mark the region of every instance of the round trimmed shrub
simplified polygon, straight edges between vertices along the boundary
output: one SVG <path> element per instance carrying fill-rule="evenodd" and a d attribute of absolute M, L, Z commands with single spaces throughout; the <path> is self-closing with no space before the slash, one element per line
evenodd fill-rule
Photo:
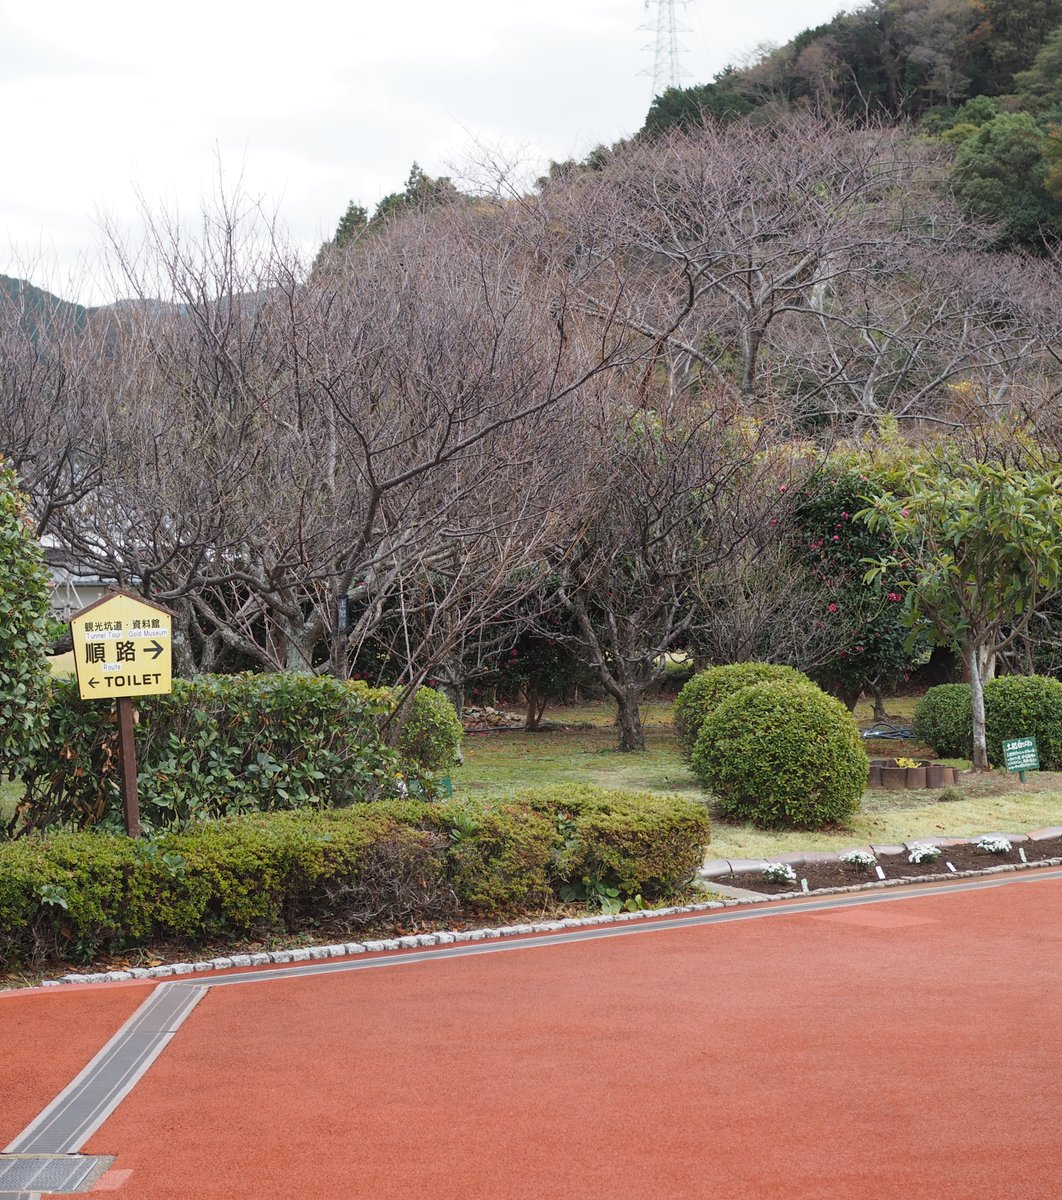
<path fill-rule="evenodd" d="M 676 699 L 673 716 L 673 723 L 683 756 L 689 761 L 705 718 L 725 699 L 744 687 L 765 682 L 782 682 L 810 684 L 809 678 L 792 667 L 760 662 L 745 662 L 712 667 L 696 673 L 681 689 Z"/>
<path fill-rule="evenodd" d="M 1062 765 L 1062 682 L 1049 676 L 1005 676 L 993 679 L 985 687 L 986 742 L 989 762 L 998 767 L 1004 766 L 1002 741 L 1023 737 L 1036 737 L 1041 768 L 1045 770 L 1058 770 Z"/>
<path fill-rule="evenodd" d="M 692 768 L 702 786 L 714 794 L 724 815 L 766 828 L 818 829 L 842 822 L 857 810 L 868 779 L 869 764 L 853 717 L 843 704 L 813 685 L 771 682 L 751 685 L 729 696 L 706 718 L 693 751 Z"/>
<path fill-rule="evenodd" d="M 941 684 L 929 689 L 916 706 L 913 719 L 913 728 L 916 739 L 932 747 L 937 756 L 970 758 L 972 754 L 972 706 L 970 684 Z"/>
<path fill-rule="evenodd" d="M 403 758 L 415 763 L 423 770 L 434 773 L 449 770 L 458 764 L 463 731 L 461 722 L 451 701 L 439 691 L 428 687 L 420 687 L 411 702 L 396 746 Z"/>

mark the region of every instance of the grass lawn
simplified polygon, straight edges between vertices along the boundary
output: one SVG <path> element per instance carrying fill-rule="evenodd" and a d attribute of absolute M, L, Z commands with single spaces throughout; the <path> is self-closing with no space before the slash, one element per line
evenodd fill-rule
<path fill-rule="evenodd" d="M 452 773 L 456 796 L 504 796 L 522 788 L 565 782 L 593 784 L 620 789 L 679 792 L 695 799 L 703 796 L 680 756 L 670 726 L 670 704 L 656 703 L 643 712 L 649 749 L 643 754 L 624 754 L 615 749 L 616 736 L 611 705 L 603 702 L 550 712 L 555 728 L 536 734 L 509 732 L 467 735 L 464 744 L 465 764 Z M 888 792 L 878 789 L 864 793 L 861 809 L 845 828 L 816 832 L 771 832 L 714 818 L 709 857 L 769 857 L 802 850 L 837 850 L 869 842 L 885 844 L 932 836 L 964 836 L 996 831 L 1022 832 L 1045 825 L 1062 824 L 1062 774 L 1030 772 L 1024 789 L 1014 776 L 1001 772 L 961 780 L 962 800 L 941 801 L 939 791 Z M 907 742 L 873 742 L 867 745 L 872 757 L 926 752 Z M 913 696 L 888 701 L 889 716 L 909 722 L 916 700 Z M 857 721 L 868 724 L 872 715 L 871 704 L 862 701 L 856 712 Z M 970 765 L 957 760 L 944 760 L 963 767 Z"/>

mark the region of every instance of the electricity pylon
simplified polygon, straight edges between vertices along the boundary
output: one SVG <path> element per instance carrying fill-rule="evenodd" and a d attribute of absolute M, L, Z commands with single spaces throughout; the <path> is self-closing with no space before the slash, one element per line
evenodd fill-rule
<path fill-rule="evenodd" d="M 679 33 L 692 31 L 677 16 L 676 9 L 685 8 L 690 0 L 645 0 L 645 10 L 656 9 L 655 19 L 649 20 L 638 28 L 656 33 L 654 43 L 643 48 L 647 51 L 652 51 L 654 56 L 653 67 L 643 69 L 639 74 L 652 77 L 654 98 L 669 88 L 681 86 L 681 78 L 687 74 L 681 66 L 679 55 L 686 48 L 679 43 Z"/>

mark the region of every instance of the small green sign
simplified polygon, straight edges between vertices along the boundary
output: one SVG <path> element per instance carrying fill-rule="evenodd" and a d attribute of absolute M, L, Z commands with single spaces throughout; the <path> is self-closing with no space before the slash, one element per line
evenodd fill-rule
<path fill-rule="evenodd" d="M 1013 772 L 1019 772 L 1024 783 L 1024 771 L 1029 770 L 1039 770 L 1040 766 L 1036 739 L 1031 737 L 1006 740 L 1002 742 L 1006 770 Z"/>

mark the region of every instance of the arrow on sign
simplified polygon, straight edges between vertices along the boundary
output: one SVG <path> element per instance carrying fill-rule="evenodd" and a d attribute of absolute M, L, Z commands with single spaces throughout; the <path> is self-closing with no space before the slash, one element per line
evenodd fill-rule
<path fill-rule="evenodd" d="M 91 678 L 88 682 L 89 686 L 93 688 L 97 687 L 100 681 L 96 678 Z"/>
<path fill-rule="evenodd" d="M 152 655 L 155 660 L 163 653 L 164 648 L 157 640 L 153 640 L 150 646 L 146 647 L 146 652 Z"/>

